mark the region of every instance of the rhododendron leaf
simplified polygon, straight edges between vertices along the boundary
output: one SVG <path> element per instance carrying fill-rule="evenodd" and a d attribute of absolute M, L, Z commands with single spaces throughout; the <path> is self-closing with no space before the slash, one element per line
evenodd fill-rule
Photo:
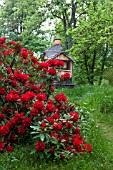
<path fill-rule="evenodd" d="M 51 142 L 54 144 L 58 144 L 58 141 L 54 136 L 53 139 Z"/>
<path fill-rule="evenodd" d="M 49 153 L 47 153 L 47 158 L 50 158 L 51 154 Z"/>
<path fill-rule="evenodd" d="M 65 142 L 67 140 L 63 139 L 62 138 L 61 142 Z"/>
<path fill-rule="evenodd" d="M 43 152 L 39 152 L 38 154 L 41 160 L 42 159 L 44 158 L 44 153 Z"/>
<path fill-rule="evenodd" d="M 29 116 L 30 112 L 29 110 L 24 117 L 27 118 Z"/>
<path fill-rule="evenodd" d="M 40 131 L 40 128 L 37 126 L 30 126 L 31 128 L 35 130 Z"/>
<path fill-rule="evenodd" d="M 44 152 L 47 156 L 48 155 L 49 149 L 45 149 Z"/>
<path fill-rule="evenodd" d="M 43 141 L 44 141 L 45 136 L 43 135 L 45 134 L 41 134 L 39 135 L 42 142 Z"/>
<path fill-rule="evenodd" d="M 68 114 L 64 114 L 64 116 L 66 119 L 70 119 L 70 115 Z"/>
<path fill-rule="evenodd" d="M 38 132 L 32 132 L 29 134 L 36 134 L 40 132 Z"/>
<path fill-rule="evenodd" d="M 37 149 L 32 149 L 31 153 L 30 151 L 30 155 L 31 155 L 35 154 L 36 150 Z"/>

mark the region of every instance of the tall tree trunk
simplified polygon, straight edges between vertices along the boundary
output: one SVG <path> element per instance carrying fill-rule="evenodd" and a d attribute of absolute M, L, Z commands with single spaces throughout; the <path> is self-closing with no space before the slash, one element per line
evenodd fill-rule
<path fill-rule="evenodd" d="M 108 50 L 108 45 L 107 43 L 105 53 L 103 57 L 101 70 L 100 74 L 99 83 L 98 85 L 100 86 L 103 78 L 104 68 L 107 54 Z"/>
<path fill-rule="evenodd" d="M 92 60 L 91 71 L 90 75 L 91 74 L 90 78 L 90 82 L 93 86 L 94 82 L 94 70 L 95 66 L 96 54 L 97 54 L 96 50 L 94 50 L 93 59 Z"/>
<path fill-rule="evenodd" d="M 67 28 L 67 22 L 66 17 L 64 12 L 63 14 L 63 20 L 62 18 L 64 29 L 64 34 L 66 41 L 65 42 L 65 46 L 67 50 L 68 48 L 68 42 L 66 34 Z"/>
<path fill-rule="evenodd" d="M 86 70 L 88 83 L 91 84 L 90 82 L 89 69 L 88 69 L 87 56 L 85 54 L 84 56 L 85 68 Z"/>

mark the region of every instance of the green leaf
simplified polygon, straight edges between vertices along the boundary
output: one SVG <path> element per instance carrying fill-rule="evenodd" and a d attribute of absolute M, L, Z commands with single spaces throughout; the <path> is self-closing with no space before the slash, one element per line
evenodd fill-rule
<path fill-rule="evenodd" d="M 30 126 L 31 128 L 35 130 L 40 131 L 40 127 L 36 126 Z"/>
<path fill-rule="evenodd" d="M 44 142 L 45 137 L 44 134 L 40 134 L 39 136 L 42 142 L 43 140 Z"/>

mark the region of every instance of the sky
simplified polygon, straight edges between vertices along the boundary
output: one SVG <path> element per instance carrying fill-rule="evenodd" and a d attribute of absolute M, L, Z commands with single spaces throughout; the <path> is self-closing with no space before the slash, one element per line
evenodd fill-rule
<path fill-rule="evenodd" d="M 3 0 L 0 0 L 0 4 L 3 4 Z"/>

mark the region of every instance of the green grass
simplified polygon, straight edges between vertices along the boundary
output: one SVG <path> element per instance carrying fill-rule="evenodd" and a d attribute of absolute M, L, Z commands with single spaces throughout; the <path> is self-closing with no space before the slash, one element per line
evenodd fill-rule
<path fill-rule="evenodd" d="M 93 121 L 89 122 L 90 128 L 87 132 L 87 142 L 91 144 L 93 148 L 93 152 L 91 154 L 87 154 L 80 156 L 78 156 L 72 159 L 67 162 L 63 161 L 55 162 L 43 160 L 41 161 L 37 159 L 35 155 L 34 156 L 30 154 L 30 146 L 20 146 L 16 148 L 14 152 L 10 154 L 6 153 L 1 153 L 0 156 L 0 170 L 113 170 L 113 111 L 112 107 L 113 87 L 106 87 L 86 86 L 80 86 L 73 89 L 64 89 L 60 90 L 63 91 L 69 100 L 70 102 L 79 104 L 84 108 L 89 110 L 90 113 L 93 118 Z"/>

